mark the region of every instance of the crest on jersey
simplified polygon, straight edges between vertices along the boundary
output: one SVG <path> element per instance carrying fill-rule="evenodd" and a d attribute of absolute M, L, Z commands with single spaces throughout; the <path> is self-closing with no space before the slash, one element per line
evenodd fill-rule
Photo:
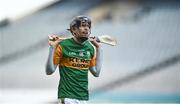
<path fill-rule="evenodd" d="M 84 55 L 84 54 L 81 50 L 79 53 L 79 56 L 83 57 Z"/>

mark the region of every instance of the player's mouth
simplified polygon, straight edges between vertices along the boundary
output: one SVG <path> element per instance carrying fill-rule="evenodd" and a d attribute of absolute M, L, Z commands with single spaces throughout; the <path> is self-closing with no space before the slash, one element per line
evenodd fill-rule
<path fill-rule="evenodd" d="M 82 34 L 89 34 L 87 33 L 89 32 L 86 31 L 82 32 Z"/>
<path fill-rule="evenodd" d="M 87 35 L 91 33 L 88 31 L 83 31 L 82 33 L 83 35 Z"/>

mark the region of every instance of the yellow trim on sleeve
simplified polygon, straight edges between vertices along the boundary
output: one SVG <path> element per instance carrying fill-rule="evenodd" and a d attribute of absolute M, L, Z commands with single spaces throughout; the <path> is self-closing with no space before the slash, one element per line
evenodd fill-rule
<path fill-rule="evenodd" d="M 53 60 L 54 64 L 56 65 L 60 64 L 60 62 L 62 58 L 62 49 L 60 45 L 58 45 L 55 50 Z"/>

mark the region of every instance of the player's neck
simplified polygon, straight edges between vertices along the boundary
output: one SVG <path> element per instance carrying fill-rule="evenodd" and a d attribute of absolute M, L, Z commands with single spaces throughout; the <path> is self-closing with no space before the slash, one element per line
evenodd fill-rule
<path fill-rule="evenodd" d="M 79 44 L 82 45 L 84 45 L 85 42 L 80 42 L 80 40 L 79 40 L 75 37 L 73 37 L 74 41 Z"/>

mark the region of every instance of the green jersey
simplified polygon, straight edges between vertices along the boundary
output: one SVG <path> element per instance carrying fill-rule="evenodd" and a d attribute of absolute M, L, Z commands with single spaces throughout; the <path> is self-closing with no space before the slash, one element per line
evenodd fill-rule
<path fill-rule="evenodd" d="M 87 41 L 82 45 L 75 42 L 73 38 L 69 38 L 71 39 L 66 39 L 60 42 L 58 47 L 56 49 L 54 57 L 54 64 L 58 64 L 59 65 L 59 69 L 60 79 L 58 90 L 58 98 L 70 98 L 82 100 L 87 100 L 89 99 L 88 88 L 88 71 L 89 67 L 91 67 L 95 66 L 96 61 L 95 58 L 95 49 L 91 42 Z"/>

